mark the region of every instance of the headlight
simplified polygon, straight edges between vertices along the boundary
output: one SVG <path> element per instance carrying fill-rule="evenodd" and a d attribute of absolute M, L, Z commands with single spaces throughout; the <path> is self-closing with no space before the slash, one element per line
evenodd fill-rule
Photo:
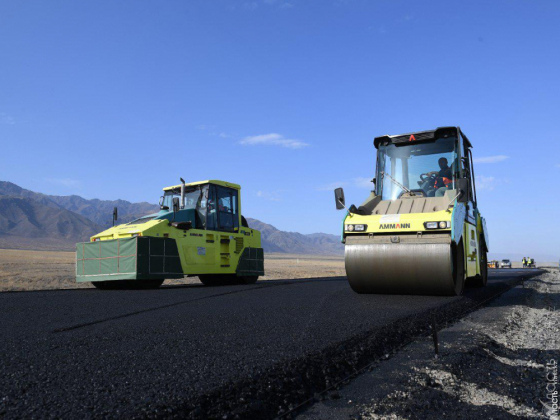
<path fill-rule="evenodd" d="M 451 227 L 451 222 L 449 221 L 442 221 L 438 222 L 425 222 L 424 225 L 426 229 L 447 229 Z"/>
<path fill-rule="evenodd" d="M 345 225 L 345 230 L 351 232 L 355 231 L 358 232 L 365 232 L 367 229 L 367 225 L 363 224 L 358 224 L 354 225 L 348 224 L 350 225 Z"/>

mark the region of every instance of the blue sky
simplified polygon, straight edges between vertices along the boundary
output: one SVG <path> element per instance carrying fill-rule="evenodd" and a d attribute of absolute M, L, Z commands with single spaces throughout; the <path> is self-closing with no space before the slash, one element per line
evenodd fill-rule
<path fill-rule="evenodd" d="M 492 251 L 560 255 L 560 238 L 558 179 L 560 175 L 560 69 L 559 1 L 413 1 L 195 0 L 191 1 L 0 2 L 0 178 L 48 194 L 75 194 L 91 198 L 157 202 L 162 187 L 178 183 L 179 176 L 189 180 L 216 178 L 243 184 L 243 213 L 289 231 L 339 233 L 342 213 L 334 211 L 333 186 L 344 186 L 348 202 L 360 203 L 367 195 L 374 169 L 375 151 L 371 142 L 376 135 L 401 133 L 459 124 L 474 144 L 480 206 L 489 223 Z"/>

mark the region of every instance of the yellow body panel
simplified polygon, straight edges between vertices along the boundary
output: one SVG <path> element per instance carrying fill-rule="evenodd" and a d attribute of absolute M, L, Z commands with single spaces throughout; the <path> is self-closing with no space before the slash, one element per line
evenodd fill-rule
<path fill-rule="evenodd" d="M 367 225 L 366 233 L 381 233 L 396 232 L 405 233 L 426 231 L 423 223 L 430 222 L 451 221 L 452 212 L 443 211 L 428 213 L 417 213 L 394 215 L 361 215 L 355 214 L 346 216 L 345 224 L 362 224 Z M 449 229 L 438 229 L 438 231 L 449 231 Z M 354 234 L 351 232 L 345 231 L 345 234 Z"/>

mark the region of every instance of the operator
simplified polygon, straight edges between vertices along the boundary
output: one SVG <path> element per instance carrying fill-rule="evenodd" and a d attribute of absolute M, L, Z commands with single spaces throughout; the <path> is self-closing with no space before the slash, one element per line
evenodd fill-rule
<path fill-rule="evenodd" d="M 438 164 L 440 168 L 440 171 L 433 171 L 426 174 L 427 176 L 431 176 L 436 175 L 435 184 L 434 182 L 433 188 L 436 190 L 435 195 L 437 197 L 441 197 L 446 193 L 444 192 L 448 189 L 448 185 L 451 185 L 453 176 L 451 168 L 448 165 L 448 161 L 446 157 L 442 157 L 438 160 Z M 430 180 L 428 180 L 420 187 L 425 190 L 430 187 Z"/>

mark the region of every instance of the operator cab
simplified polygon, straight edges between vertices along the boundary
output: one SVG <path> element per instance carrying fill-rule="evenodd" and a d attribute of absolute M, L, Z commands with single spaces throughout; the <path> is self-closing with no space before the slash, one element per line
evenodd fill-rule
<path fill-rule="evenodd" d="M 441 127 L 434 130 L 391 136 L 387 135 L 374 138 L 374 146 L 378 149 L 376 165 L 376 177 L 372 180 L 374 187 L 371 196 L 359 207 L 352 205 L 347 208 L 349 212 L 363 215 L 376 214 L 419 213 L 446 210 L 456 198 L 458 202 L 471 203 L 469 211 L 477 208 L 476 197 L 475 180 L 472 162 L 471 144 L 459 127 Z M 335 190 L 336 209 L 346 208 L 342 187 Z M 399 203 L 401 199 L 407 200 L 407 204 Z"/>
<path fill-rule="evenodd" d="M 222 181 L 212 180 L 178 185 L 164 188 L 164 194 L 160 199 L 160 209 L 159 213 L 148 215 L 128 223 L 136 225 L 147 222 L 151 220 L 166 219 L 180 227 L 187 226 L 194 229 L 235 232 L 239 230 L 241 218 L 239 204 L 239 185 Z M 174 210 L 174 201 L 176 206 Z"/>
<path fill-rule="evenodd" d="M 376 193 L 384 200 L 394 200 L 409 192 L 426 197 L 443 197 L 446 191 L 454 188 L 458 173 L 457 137 L 442 137 L 430 142 L 422 142 L 394 143 L 386 140 L 380 144 L 378 149 L 377 178 L 381 181 L 377 184 Z"/>

